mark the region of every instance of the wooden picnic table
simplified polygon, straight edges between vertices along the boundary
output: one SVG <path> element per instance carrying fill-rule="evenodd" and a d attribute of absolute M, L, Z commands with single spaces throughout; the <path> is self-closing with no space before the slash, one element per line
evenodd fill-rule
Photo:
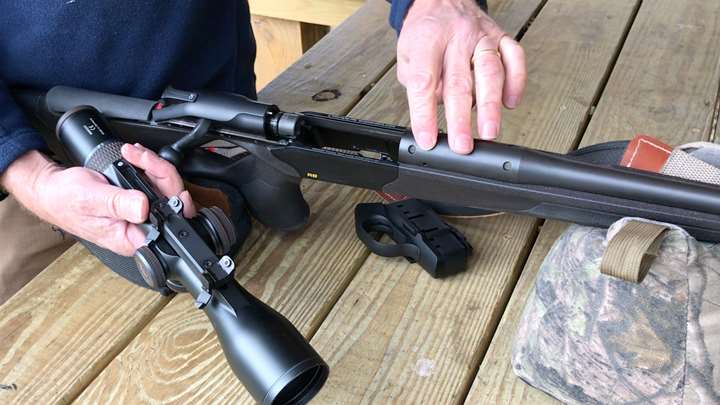
<path fill-rule="evenodd" d="M 371 256 L 354 235 L 352 211 L 356 203 L 379 200 L 372 192 L 307 180 L 302 186 L 314 213 L 305 231 L 287 234 L 256 227 L 236 260 L 239 282 L 290 319 L 328 362 L 332 374 L 314 403 L 546 403 L 554 400 L 515 378 L 510 366 L 510 350 L 515 328 L 540 263 L 565 224 L 511 215 L 455 222 L 476 248 L 467 273 L 440 281 L 404 260 Z M 529 76 L 527 95 L 520 109 L 505 114 L 501 141 L 564 153 L 582 145 L 632 137 L 636 133 L 651 133 L 671 144 L 714 139 L 717 123 L 720 54 L 720 3 L 701 0 L 491 0 L 491 12 L 506 31 L 520 39 L 527 53 Z M 188 295 L 165 297 L 134 286 L 109 271 L 77 244 L 0 308 L 0 403 L 144 403 L 148 402 L 251 403 L 251 399 L 229 369 L 210 324 Z M 394 65 L 396 35 L 386 26 L 387 6 L 383 0 L 371 0 L 262 91 L 260 97 L 290 111 L 314 110 L 403 125 L 409 121 L 403 88 L 397 83 Z M 313 102 L 313 94 L 336 89 L 336 99 Z"/>

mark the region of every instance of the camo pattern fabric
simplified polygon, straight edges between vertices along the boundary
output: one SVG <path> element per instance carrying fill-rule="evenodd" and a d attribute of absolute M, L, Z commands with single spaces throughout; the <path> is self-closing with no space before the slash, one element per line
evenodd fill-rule
<path fill-rule="evenodd" d="M 668 232 L 646 278 L 639 285 L 602 275 L 599 270 L 607 236 L 625 224 L 623 219 L 608 230 L 573 225 L 559 238 L 540 269 L 534 290 L 528 300 L 514 341 L 512 363 L 515 373 L 526 382 L 566 403 L 589 404 L 598 403 L 720 404 L 720 245 L 701 244 L 675 226 Z"/>

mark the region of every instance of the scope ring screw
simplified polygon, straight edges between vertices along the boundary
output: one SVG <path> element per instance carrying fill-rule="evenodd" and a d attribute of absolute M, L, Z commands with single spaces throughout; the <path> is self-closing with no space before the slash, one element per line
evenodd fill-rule
<path fill-rule="evenodd" d="M 179 233 L 179 235 L 181 238 L 185 238 L 188 237 L 189 233 L 185 230 L 181 230 Z"/>
<path fill-rule="evenodd" d="M 219 263 L 221 267 L 226 274 L 230 274 L 234 269 L 234 263 L 232 259 L 228 256 L 223 256 L 219 261 Z"/>
<path fill-rule="evenodd" d="M 410 154 L 414 154 L 416 152 L 416 148 L 415 145 L 410 145 L 408 148 L 408 153 Z"/>
<path fill-rule="evenodd" d="M 177 214 L 178 214 L 182 211 L 183 205 L 182 201 L 176 196 L 172 196 L 168 201 L 168 203 L 172 210 Z"/>

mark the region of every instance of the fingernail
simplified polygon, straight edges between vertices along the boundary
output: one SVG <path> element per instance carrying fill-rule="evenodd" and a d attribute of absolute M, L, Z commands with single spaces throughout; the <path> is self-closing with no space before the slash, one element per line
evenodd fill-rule
<path fill-rule="evenodd" d="M 144 212 L 145 196 L 133 196 L 132 201 L 133 210 L 135 217 L 135 222 L 140 222 L 144 220 Z"/>
<path fill-rule="evenodd" d="M 435 146 L 435 142 L 431 134 L 426 133 L 422 133 L 424 134 L 420 134 L 417 138 L 416 141 L 420 147 L 426 150 L 430 150 L 431 149 Z"/>
<path fill-rule="evenodd" d="M 474 146 L 474 143 L 471 137 L 463 136 L 464 137 L 454 138 L 453 143 L 453 148 L 454 152 L 463 154 L 467 154 L 471 152 Z"/>
<path fill-rule="evenodd" d="M 497 138 L 498 132 L 498 128 L 496 124 L 491 122 L 487 122 L 483 125 L 483 129 L 481 134 L 481 138 L 484 140 L 493 140 Z"/>
<path fill-rule="evenodd" d="M 516 96 L 509 96 L 507 100 L 507 107 L 513 109 L 511 108 L 515 108 L 519 105 L 520 101 L 520 97 Z"/>

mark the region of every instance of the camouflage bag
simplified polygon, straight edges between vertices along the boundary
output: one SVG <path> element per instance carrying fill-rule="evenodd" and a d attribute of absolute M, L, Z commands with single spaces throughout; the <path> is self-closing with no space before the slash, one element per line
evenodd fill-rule
<path fill-rule="evenodd" d="M 676 404 L 720 403 L 720 316 L 720 245 L 701 244 L 681 229 L 670 225 L 649 272 L 641 284 L 634 284 L 601 274 L 599 270 L 608 239 L 628 222 L 624 218 L 608 230 L 588 227 L 572 226 L 557 241 L 540 269 L 534 290 L 529 298 L 514 341 L 512 364 L 516 374 L 531 385 L 567 403 L 662 403 Z"/>

